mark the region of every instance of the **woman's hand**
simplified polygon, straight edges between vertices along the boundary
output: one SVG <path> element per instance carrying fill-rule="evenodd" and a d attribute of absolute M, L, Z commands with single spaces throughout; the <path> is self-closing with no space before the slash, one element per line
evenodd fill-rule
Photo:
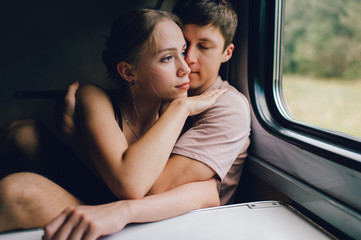
<path fill-rule="evenodd" d="M 207 91 L 200 95 L 196 96 L 188 97 L 183 99 L 181 99 L 186 101 L 188 106 L 189 114 L 189 116 L 195 115 L 200 113 L 204 111 L 213 105 L 220 96 L 228 90 L 226 89 L 212 89 L 208 91 Z"/>
<path fill-rule="evenodd" d="M 112 203 L 94 206 L 80 206 L 67 208 L 57 217 L 48 224 L 44 229 L 44 234 L 43 239 L 49 240 L 72 239 L 82 239 L 91 240 L 96 239 L 104 235 L 108 235 L 122 230 L 129 221 L 130 213 L 127 201 L 120 201 Z"/>

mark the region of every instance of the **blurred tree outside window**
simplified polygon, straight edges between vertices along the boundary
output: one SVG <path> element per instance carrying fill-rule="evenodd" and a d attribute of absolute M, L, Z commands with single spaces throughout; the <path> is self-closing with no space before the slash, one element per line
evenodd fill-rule
<path fill-rule="evenodd" d="M 298 121 L 330 130 L 361 138 L 361 0 L 286 0 L 285 7 L 284 33 L 283 38 L 284 45 L 282 85 L 283 95 L 287 109 L 292 119 Z"/>

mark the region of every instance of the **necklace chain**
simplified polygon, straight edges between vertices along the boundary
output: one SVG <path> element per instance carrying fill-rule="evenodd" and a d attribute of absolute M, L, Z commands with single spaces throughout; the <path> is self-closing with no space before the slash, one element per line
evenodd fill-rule
<path fill-rule="evenodd" d="M 135 132 L 130 125 L 130 124 L 127 118 L 126 118 L 124 113 L 121 113 L 121 114 L 123 117 L 127 125 L 138 141 L 139 139 L 139 138 L 136 134 Z"/>

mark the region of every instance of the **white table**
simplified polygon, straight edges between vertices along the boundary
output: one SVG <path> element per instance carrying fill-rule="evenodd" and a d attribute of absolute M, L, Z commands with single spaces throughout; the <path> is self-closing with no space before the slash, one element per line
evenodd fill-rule
<path fill-rule="evenodd" d="M 193 211 L 183 215 L 170 219 L 152 223 L 136 224 L 129 225 L 119 232 L 112 235 L 101 238 L 107 240 L 152 239 L 198 239 L 221 239 L 230 240 L 235 239 L 256 240 L 310 240 L 333 239 L 316 226 L 303 217 L 296 211 L 284 204 L 274 201 L 268 201 L 264 202 L 256 202 L 224 206 Z M 42 229 L 33 229 L 35 230 L 22 231 L 4 234 L 0 234 L 0 240 L 19 240 L 17 239 L 40 240 L 43 233 Z"/>

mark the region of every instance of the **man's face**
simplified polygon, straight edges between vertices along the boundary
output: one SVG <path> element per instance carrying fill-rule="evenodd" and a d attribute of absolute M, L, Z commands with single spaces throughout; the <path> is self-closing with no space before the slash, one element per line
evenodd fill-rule
<path fill-rule="evenodd" d="M 189 95 L 199 95 L 209 88 L 215 82 L 218 77 L 220 66 L 222 62 L 226 62 L 232 56 L 233 44 L 230 44 L 225 51 L 224 48 L 224 39 L 219 28 L 211 25 L 202 26 L 191 24 L 186 24 L 184 27 L 183 33 L 188 44 L 186 56 L 186 60 L 192 72 L 189 74 L 190 86 Z"/>

